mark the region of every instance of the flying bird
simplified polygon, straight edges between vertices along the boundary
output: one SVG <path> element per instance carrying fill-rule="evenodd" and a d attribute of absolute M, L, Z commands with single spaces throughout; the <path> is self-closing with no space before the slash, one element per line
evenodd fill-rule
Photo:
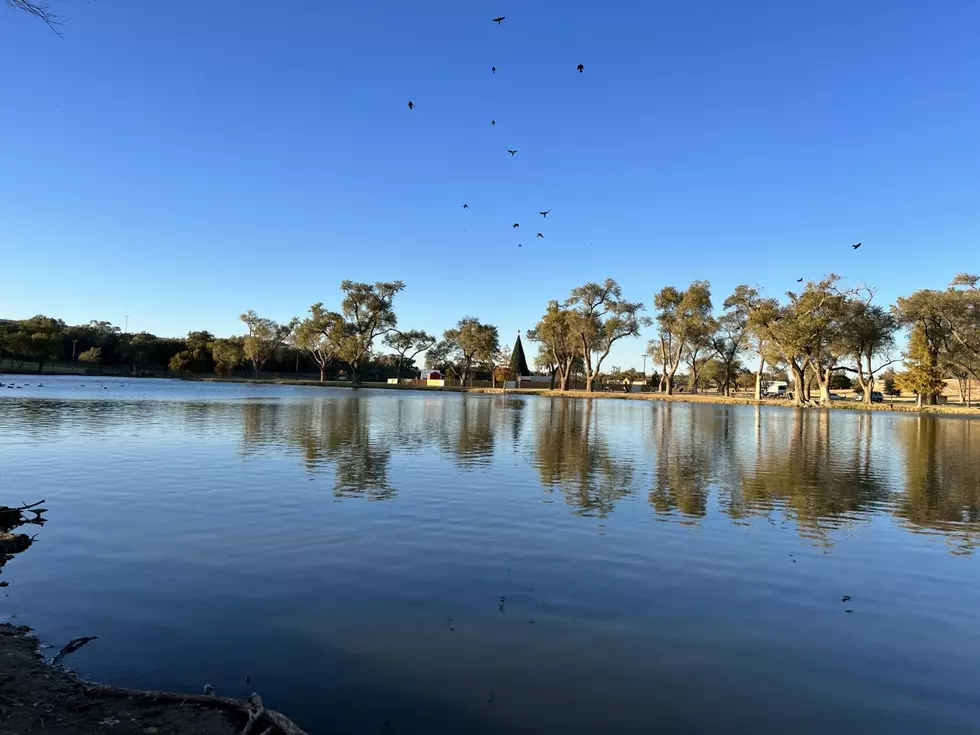
<path fill-rule="evenodd" d="M 514 223 L 513 226 L 513 228 L 517 228 L 519 227 L 519 223 Z"/>
<path fill-rule="evenodd" d="M 547 214 L 551 211 L 549 210 L 545 211 L 540 211 L 539 213 L 541 216 L 546 218 Z"/>
<path fill-rule="evenodd" d="M 496 68 L 497 67 L 493 66 L 491 68 L 492 73 L 494 73 L 495 75 Z"/>
<path fill-rule="evenodd" d="M 513 156 L 518 152 L 516 149 L 508 149 L 508 153 Z"/>
<path fill-rule="evenodd" d="M 583 73 L 584 71 L 584 66 L 583 64 L 579 64 L 577 67 L 577 69 L 579 73 Z"/>
<path fill-rule="evenodd" d="M 522 244 L 518 244 L 518 247 L 521 248 L 522 246 Z"/>
<path fill-rule="evenodd" d="M 798 283 L 802 283 L 804 279 L 802 278 L 798 278 L 796 282 Z"/>
<path fill-rule="evenodd" d="M 498 25 L 499 26 L 505 18 L 504 16 L 500 16 L 493 19 L 493 22 L 497 23 Z"/>
<path fill-rule="evenodd" d="M 544 237 L 543 233 L 539 232 L 535 235 L 537 236 L 535 237 L 542 238 Z"/>
<path fill-rule="evenodd" d="M 413 102 L 409 100 L 408 104 L 408 108 L 411 110 L 413 110 L 415 106 Z"/>
<path fill-rule="evenodd" d="M 862 243 L 861 242 L 855 243 L 857 244 L 852 245 L 852 248 L 856 250 L 857 249 L 861 247 Z"/>
<path fill-rule="evenodd" d="M 463 209 L 469 209 L 469 205 L 464 203 L 462 206 Z"/>
<path fill-rule="evenodd" d="M 494 126 L 495 126 L 495 120 L 491 120 L 491 125 Z"/>

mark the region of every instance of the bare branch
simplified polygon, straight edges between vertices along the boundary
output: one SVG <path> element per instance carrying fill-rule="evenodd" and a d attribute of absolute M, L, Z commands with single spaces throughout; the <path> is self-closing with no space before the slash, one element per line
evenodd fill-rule
<path fill-rule="evenodd" d="M 62 22 L 58 16 L 50 10 L 47 4 L 35 2 L 32 0 L 6 0 L 7 5 L 13 9 L 26 12 L 40 19 L 49 26 L 50 29 L 60 37 L 64 37 L 59 27 Z"/>

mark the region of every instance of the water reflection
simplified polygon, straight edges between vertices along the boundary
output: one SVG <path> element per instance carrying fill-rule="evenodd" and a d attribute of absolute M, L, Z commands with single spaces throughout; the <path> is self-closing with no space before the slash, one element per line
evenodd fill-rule
<path fill-rule="evenodd" d="M 759 518 L 794 526 L 800 535 L 829 548 L 836 529 L 866 525 L 876 516 L 889 515 L 906 531 L 945 536 L 955 553 L 972 554 L 980 533 L 980 433 L 977 420 L 893 414 L 558 399 L 324 391 L 292 393 L 285 389 L 275 394 L 216 399 L 192 394 L 188 400 L 144 400 L 123 393 L 111 399 L 16 398 L 0 401 L 0 416 L 9 435 L 21 435 L 37 442 L 62 437 L 136 437 L 160 447 L 173 435 L 234 440 L 244 463 L 259 457 L 295 456 L 310 474 L 330 476 L 335 497 L 385 500 L 412 489 L 401 484 L 392 459 L 400 455 L 427 455 L 434 485 L 442 478 L 455 488 L 456 478 L 440 460 L 467 472 L 505 470 L 520 487 L 530 468 L 540 489 L 560 493 L 576 515 L 606 518 L 626 498 L 644 499 L 657 519 L 697 526 L 712 518 L 726 518 L 736 525 L 750 525 Z M 492 468 L 506 459 L 506 470 Z"/>
<path fill-rule="evenodd" d="M 553 399 L 536 415 L 533 433 L 535 437 L 534 462 L 541 484 L 548 490 L 558 489 L 565 495 L 566 501 L 580 515 L 604 517 L 612 511 L 617 501 L 633 493 L 633 459 L 626 455 L 615 455 L 594 413 L 594 402 Z"/>
<path fill-rule="evenodd" d="M 909 529 L 916 530 L 925 529 L 947 535 L 957 553 L 970 554 L 976 549 L 980 527 L 980 432 L 973 421 L 956 419 L 936 420 L 930 417 L 918 417 L 902 422 L 895 433 L 904 455 L 903 475 L 905 479 L 905 492 L 899 500 L 895 511 Z"/>

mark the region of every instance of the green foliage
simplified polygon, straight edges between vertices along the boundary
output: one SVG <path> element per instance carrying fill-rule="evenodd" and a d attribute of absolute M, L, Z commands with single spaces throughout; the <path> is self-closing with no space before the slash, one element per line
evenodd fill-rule
<path fill-rule="evenodd" d="M 244 347 L 242 338 L 232 338 L 230 339 L 214 339 L 209 345 L 215 372 L 219 375 L 228 375 L 244 361 Z"/>
<path fill-rule="evenodd" d="M 656 318 L 659 332 L 658 339 L 648 344 L 648 354 L 655 357 L 664 367 L 667 394 L 673 393 L 674 377 L 683 357 L 690 354 L 693 345 L 696 360 L 696 351 L 709 342 L 715 328 L 710 290 L 710 284 L 706 281 L 695 281 L 683 292 L 672 286 L 665 287 L 654 296 L 654 306 L 658 313 Z"/>
<path fill-rule="evenodd" d="M 436 342 L 435 338 L 424 331 L 418 330 L 400 331 L 393 328 L 384 338 L 383 342 L 397 353 L 398 359 L 396 377 L 400 378 L 404 366 L 410 362 L 420 353 L 431 348 Z"/>
<path fill-rule="evenodd" d="M 904 357 L 907 369 L 895 375 L 895 384 L 900 390 L 911 392 L 921 397 L 936 394 L 945 386 L 943 375 L 936 362 L 936 358 L 929 340 L 926 327 L 917 324 L 912 330 Z"/>
<path fill-rule="evenodd" d="M 854 382 L 846 375 L 842 373 L 834 373 L 831 378 L 829 384 L 829 388 L 836 390 L 851 390 L 854 386 Z"/>
<path fill-rule="evenodd" d="M 244 358 L 252 362 L 255 373 L 255 377 L 259 377 L 261 369 L 274 355 L 276 351 L 283 343 L 297 325 L 298 320 L 294 319 L 289 324 L 281 325 L 271 319 L 259 317 L 251 310 L 239 317 L 247 326 L 249 333 L 244 339 L 243 348 Z"/>
<path fill-rule="evenodd" d="M 339 357 L 350 365 L 356 383 L 362 364 L 369 356 L 375 339 L 388 333 L 397 326 L 397 318 L 393 309 L 393 298 L 406 287 L 403 281 L 379 282 L 374 284 L 362 283 L 345 280 L 339 285 L 345 296 L 340 307 L 346 326 L 343 338 L 337 346 Z"/>
<path fill-rule="evenodd" d="M 510 356 L 508 365 L 510 373 L 515 376 L 520 376 L 529 375 L 530 371 L 528 365 L 523 348 L 522 342 L 519 333 L 513 349 L 513 351 Z"/>
<path fill-rule="evenodd" d="M 575 329 L 576 315 L 570 308 L 551 300 L 544 315 L 534 328 L 527 332 L 528 339 L 539 343 L 538 353 L 535 361 L 539 368 L 545 369 L 551 374 L 557 374 L 559 378 L 559 389 L 565 390 L 576 360 L 581 360 L 581 347 Z"/>
<path fill-rule="evenodd" d="M 484 324 L 474 317 L 465 317 L 457 323 L 456 327 L 445 331 L 441 342 L 432 347 L 435 352 L 433 359 L 439 359 L 445 366 L 455 368 L 463 382 L 472 384 L 472 369 L 475 364 L 484 364 L 492 372 L 494 362 L 499 349 L 499 334 L 496 326 Z"/>
<path fill-rule="evenodd" d="M 78 355 L 77 359 L 81 362 L 91 363 L 97 365 L 102 363 L 102 350 L 98 347 L 92 347 Z"/>
<path fill-rule="evenodd" d="M 570 326 L 578 345 L 578 352 L 584 360 L 586 376 L 586 390 L 591 391 L 593 382 L 600 375 L 602 362 L 608 355 L 613 344 L 622 338 L 639 336 L 640 328 L 651 323 L 648 318 L 639 314 L 645 307 L 639 302 L 630 302 L 623 299 L 621 288 L 615 280 L 608 278 L 601 284 L 591 282 L 572 290 L 564 305 L 570 312 Z"/>
<path fill-rule="evenodd" d="M 181 373 L 192 372 L 194 367 L 194 356 L 190 351 L 186 350 L 174 355 L 169 361 L 168 368 L 173 372 Z"/>

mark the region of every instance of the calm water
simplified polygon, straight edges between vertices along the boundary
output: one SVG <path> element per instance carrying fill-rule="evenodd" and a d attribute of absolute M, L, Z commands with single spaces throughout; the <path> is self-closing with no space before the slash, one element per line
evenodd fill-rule
<path fill-rule="evenodd" d="M 33 547 L 4 566 L 0 613 L 35 626 L 43 640 L 59 646 L 76 635 L 99 635 L 70 662 L 85 676 L 131 686 L 199 691 L 206 682 L 230 697 L 257 691 L 312 732 L 357 733 L 978 732 L 980 721 L 980 421 L 883 413 L 481 396 L 124 380 L 0 377 L 24 389 L 0 389 L 0 504 L 46 498 L 50 519 Z"/>

